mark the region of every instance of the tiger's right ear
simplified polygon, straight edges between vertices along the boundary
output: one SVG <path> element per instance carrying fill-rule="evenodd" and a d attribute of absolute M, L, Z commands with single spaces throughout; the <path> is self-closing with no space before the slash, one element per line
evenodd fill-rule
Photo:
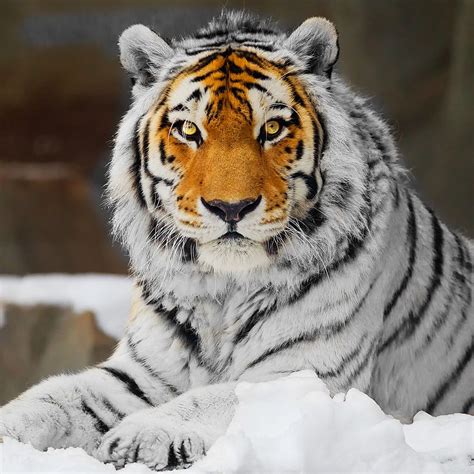
<path fill-rule="evenodd" d="M 165 62 L 171 58 L 173 54 L 173 50 L 168 43 L 150 29 L 143 25 L 137 24 L 126 29 L 121 35 L 119 39 L 120 59 L 123 66 L 131 75 L 133 81 L 143 86 L 151 85 L 155 80 L 155 74 Z"/>

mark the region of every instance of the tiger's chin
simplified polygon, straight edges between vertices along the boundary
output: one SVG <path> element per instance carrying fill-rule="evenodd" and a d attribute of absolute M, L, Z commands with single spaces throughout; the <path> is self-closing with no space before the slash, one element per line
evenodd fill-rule
<path fill-rule="evenodd" d="M 262 244 L 249 239 L 225 240 L 218 239 L 199 246 L 198 259 L 199 263 L 208 268 L 213 269 L 216 273 L 227 274 L 237 273 L 240 274 L 264 268 L 270 265 L 271 261 Z"/>

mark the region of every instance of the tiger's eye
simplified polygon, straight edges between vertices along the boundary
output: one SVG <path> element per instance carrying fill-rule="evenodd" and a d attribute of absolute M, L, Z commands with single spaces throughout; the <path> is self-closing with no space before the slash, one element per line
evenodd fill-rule
<path fill-rule="evenodd" d="M 182 126 L 181 132 L 182 130 L 183 135 L 188 136 L 192 136 L 197 133 L 197 127 L 194 123 L 187 121 L 185 121 Z"/>
<path fill-rule="evenodd" d="M 279 122 L 275 120 L 269 120 L 265 125 L 265 130 L 268 135 L 273 135 L 277 134 L 280 130 L 281 127 Z"/>

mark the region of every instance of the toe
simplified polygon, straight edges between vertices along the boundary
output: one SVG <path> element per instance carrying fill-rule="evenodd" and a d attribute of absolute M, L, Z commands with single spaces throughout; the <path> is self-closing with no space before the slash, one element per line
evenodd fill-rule
<path fill-rule="evenodd" d="M 205 452 L 205 447 L 202 438 L 195 433 L 191 432 L 184 435 L 178 435 L 175 439 L 173 444 L 175 456 L 181 463 L 185 464 L 189 464 L 194 462 L 204 456 Z"/>

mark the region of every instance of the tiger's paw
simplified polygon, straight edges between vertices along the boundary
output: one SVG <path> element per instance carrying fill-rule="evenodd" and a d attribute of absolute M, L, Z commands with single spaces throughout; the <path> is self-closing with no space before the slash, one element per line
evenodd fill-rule
<path fill-rule="evenodd" d="M 28 443 L 37 449 L 43 450 L 52 445 L 57 440 L 61 433 L 60 426 L 54 409 L 48 410 L 48 407 L 39 402 L 22 403 L 16 401 L 0 409 L 0 438 L 8 437 L 24 443 Z"/>
<path fill-rule="evenodd" d="M 162 419 L 158 417 L 146 415 L 139 413 L 128 417 L 105 435 L 98 449 L 97 456 L 102 462 L 114 464 L 116 468 L 121 468 L 130 463 L 141 463 L 154 470 L 161 470 L 167 468 L 186 467 L 201 458 L 205 453 L 205 440 L 195 432 L 189 429 L 189 425 L 181 420 L 169 417 Z"/>

